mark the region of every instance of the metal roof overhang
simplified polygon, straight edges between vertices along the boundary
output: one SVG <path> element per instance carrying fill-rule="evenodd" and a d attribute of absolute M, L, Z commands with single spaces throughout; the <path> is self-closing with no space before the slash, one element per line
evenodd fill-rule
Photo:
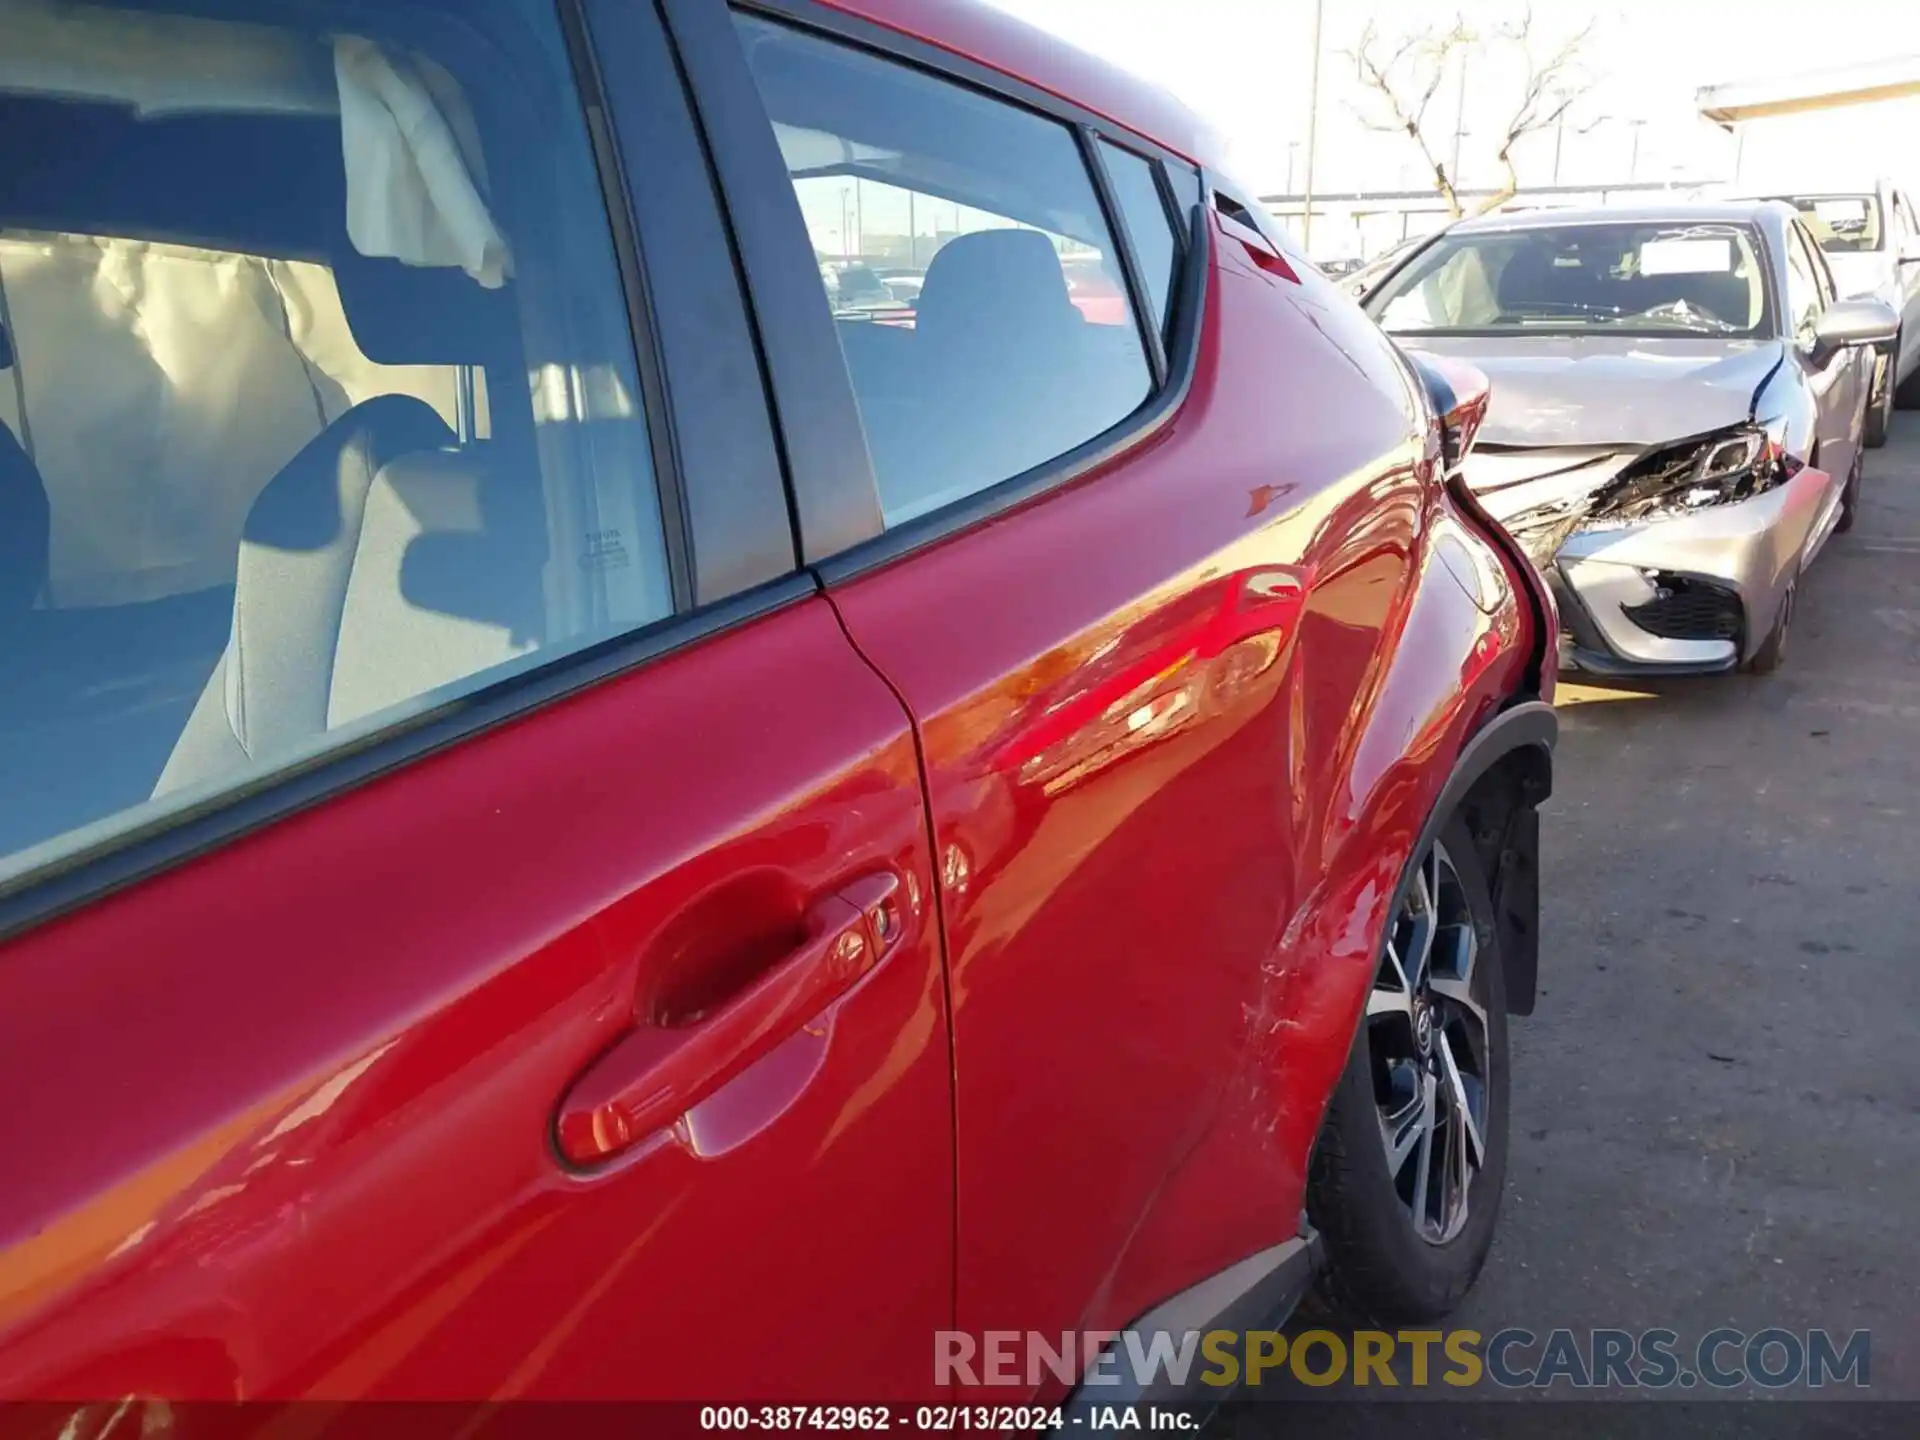
<path fill-rule="evenodd" d="M 1701 116 L 1731 130 L 1739 122 L 1920 96 L 1920 54 L 1775 80 L 1737 82 L 1701 88 L 1695 98 Z"/>

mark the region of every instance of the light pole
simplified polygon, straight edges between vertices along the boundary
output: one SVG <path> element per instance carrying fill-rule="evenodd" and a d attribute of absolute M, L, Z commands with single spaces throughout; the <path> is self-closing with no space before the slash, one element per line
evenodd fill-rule
<path fill-rule="evenodd" d="M 1629 122 L 1633 133 L 1629 172 L 1629 184 L 1637 180 L 1637 171 L 1639 159 L 1641 131 L 1648 122 L 1644 119 L 1636 119 Z"/>
<path fill-rule="evenodd" d="M 1566 109 L 1571 102 L 1564 93 L 1556 93 L 1554 99 L 1560 110 L 1555 123 L 1555 146 L 1552 175 L 1552 184 L 1557 187 L 1561 182 L 1561 165 L 1566 123 Z"/>
<path fill-rule="evenodd" d="M 1311 258 L 1311 240 L 1319 100 L 1320 70 L 1324 0 L 1314 0 L 1314 12 L 1311 37 L 1311 69 L 1303 215 L 1302 220 L 1302 248 Z"/>
<path fill-rule="evenodd" d="M 1460 47 L 1460 64 L 1456 112 L 1456 126 L 1452 150 L 1450 175 L 1456 190 L 1462 182 L 1460 173 L 1462 153 L 1462 142 L 1465 134 L 1464 113 L 1469 56 L 1465 47 Z"/>

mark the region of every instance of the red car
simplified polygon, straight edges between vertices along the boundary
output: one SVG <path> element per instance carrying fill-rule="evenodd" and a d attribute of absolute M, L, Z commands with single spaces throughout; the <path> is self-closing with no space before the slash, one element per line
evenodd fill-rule
<path fill-rule="evenodd" d="M 1470 1285 L 1490 1245 L 1507 1152 L 1507 1018 L 1534 1003 L 1537 814 L 1551 777 L 1552 601 L 1452 477 L 1487 398 L 1475 376 L 1405 356 L 1278 237 L 1179 106 L 987 8 L 928 0 L 563 0 L 101 1 L 10 28 L 0 99 L 0 1269 L 0 1398 L 1063 1398 L 1100 1345 L 1037 1377 L 937 1372 L 941 1347 L 1005 1329 L 1048 1336 L 1270 1322 L 1314 1284 L 1358 1316 L 1431 1320 Z M 912 328 L 833 313 L 817 256 L 914 252 L 927 267 Z M 1119 276 L 1111 317 L 1076 306 L 1063 266 Z"/>

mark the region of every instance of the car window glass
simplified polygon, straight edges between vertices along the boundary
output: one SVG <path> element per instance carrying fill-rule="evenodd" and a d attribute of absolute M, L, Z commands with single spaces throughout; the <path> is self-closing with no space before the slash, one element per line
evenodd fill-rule
<path fill-rule="evenodd" d="M 1790 226 L 1787 235 L 1787 294 L 1788 322 L 1790 333 L 1797 339 L 1805 341 L 1810 339 L 1823 306 L 1814 264 L 1799 226 Z"/>
<path fill-rule="evenodd" d="M 1369 298 L 1367 308 L 1392 333 L 1614 330 L 1715 335 L 1758 334 L 1766 318 L 1766 292 L 1753 235 L 1743 227 L 1706 224 L 1590 223 L 1446 234 L 1398 271 Z"/>
<path fill-rule="evenodd" d="M 1100 147 L 1118 206 L 1125 221 L 1156 316 L 1164 332 L 1170 324 L 1173 288 L 1179 260 L 1178 238 L 1156 177 L 1154 164 L 1140 156 L 1103 140 Z"/>
<path fill-rule="evenodd" d="M 0 879 L 359 738 L 672 608 L 649 448 L 602 198 L 558 24 L 549 6 L 497 0 L 393 8 L 260 0 L 243 23 L 215 20 L 189 1 L 141 9 L 142 50 L 116 45 L 113 9 L 61 6 L 11 41 L 0 92 L 0 547 Z"/>
<path fill-rule="evenodd" d="M 1814 248 L 1833 253 L 1852 253 L 1878 250 L 1882 243 L 1882 217 L 1879 196 L 1869 194 L 1780 197 L 1795 207 L 1807 228 Z"/>
<path fill-rule="evenodd" d="M 738 27 L 796 192 L 851 378 L 889 526 L 900 524 L 1042 464 L 1113 427 L 1143 403 L 1152 383 L 1116 248 L 1074 135 L 1066 126 L 956 84 L 759 18 L 741 16 Z"/>
<path fill-rule="evenodd" d="M 1800 238 L 1816 280 L 1816 287 L 1819 292 L 1822 310 L 1833 303 L 1837 295 L 1837 290 L 1830 265 L 1822 249 L 1803 226 Z"/>

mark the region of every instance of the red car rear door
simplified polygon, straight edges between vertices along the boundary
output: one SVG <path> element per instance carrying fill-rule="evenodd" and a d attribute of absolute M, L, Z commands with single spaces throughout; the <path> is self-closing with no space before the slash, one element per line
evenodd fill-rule
<path fill-rule="evenodd" d="M 410 51 L 431 57 L 470 100 L 514 262 L 504 281 L 337 251 L 331 259 L 352 336 L 384 384 L 483 377 L 490 419 L 450 405 L 445 445 L 388 462 L 372 476 L 330 651 L 333 721 L 289 758 L 258 738 L 291 686 L 245 688 L 264 647 L 308 617 L 276 609 L 316 571 L 300 537 L 247 520 L 226 674 L 198 703 L 229 727 L 241 687 L 255 744 L 174 802 L 161 775 L 174 721 L 129 802 L 0 861 L 0 1153 L 0 1397 L 881 1397 L 924 1394 L 931 1338 L 953 1307 L 951 1068 L 926 816 L 908 717 L 795 561 L 773 430 L 720 214 L 664 35 L 645 6 L 594 6 L 593 35 L 522 27 L 518 6 L 404 6 L 352 56 L 429 112 L 445 85 L 409 90 Z M 449 680 L 437 666 L 490 635 L 464 597 L 495 597 L 514 561 L 464 544 L 539 530 L 512 502 L 529 496 L 563 515 L 599 507 L 587 534 L 554 528 L 546 597 L 585 594 L 601 607 L 575 630 L 538 611 L 532 652 Z M 242 116 L 150 127 L 174 178 L 167 218 L 272 202 L 190 174 L 195 137 L 256 145 L 280 185 L 339 196 L 339 118 L 319 122 Z M 342 728 L 343 687 L 395 682 L 447 684 Z M 658 566 L 658 612 L 622 612 L 599 572 Z M 544 317 L 497 359 L 489 294 Z M 4 695 L 35 687 L 26 617 L 6 638 Z M 377 22 L 360 9 L 286 22 L 289 41 Z M 503 479 L 475 511 L 455 503 L 489 454 Z M 239 276 L 272 264 L 232 240 L 213 261 Z M 516 437 L 540 440 L 523 469 L 501 460 Z M 248 567 L 273 563 L 274 586 L 255 590 Z M 324 399 L 331 360 L 306 354 Z M 153 679 L 136 656 L 123 689 Z M 50 762 L 46 795 L 73 776 Z"/>
<path fill-rule="evenodd" d="M 1373 939 L 1342 910 L 1395 878 L 1354 835 L 1360 796 L 1345 789 L 1406 601 L 1423 501 L 1412 395 L 1384 340 L 1325 286 L 1310 294 L 1236 201 L 1216 215 L 1194 165 L 1054 96 L 836 8 L 781 4 L 778 17 L 739 14 L 730 36 L 696 0 L 669 3 L 715 148 L 757 311 L 782 317 L 768 363 L 782 413 L 811 416 L 819 453 L 792 455 L 803 542 L 851 636 L 912 711 L 927 775 L 951 990 L 957 1121 L 958 1320 L 961 1331 L 1109 1331 L 1256 1255 L 1298 1283 L 1303 1166 L 1322 1100 L 1352 1041 L 1352 1015 L 1312 1015 L 1289 989 L 1302 953 L 1366 963 Z M 812 253 L 912 255 L 925 270 L 914 327 L 874 327 L 823 302 Z M 1090 315 L 1071 292 L 1073 271 L 1111 276 L 1120 314 Z M 996 1375 L 976 1353 L 975 1380 L 1034 1389 L 1027 1350 Z M 845 208 L 864 155 L 887 157 Z"/>

